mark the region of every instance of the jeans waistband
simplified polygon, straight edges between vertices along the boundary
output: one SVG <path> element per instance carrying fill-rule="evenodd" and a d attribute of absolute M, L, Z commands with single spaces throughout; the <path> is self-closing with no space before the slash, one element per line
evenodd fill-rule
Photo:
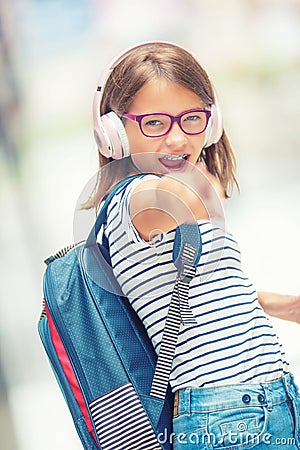
<path fill-rule="evenodd" d="M 185 388 L 175 392 L 174 411 L 174 416 L 181 414 L 188 414 L 192 412 L 208 412 L 240 407 L 253 406 L 265 406 L 271 411 L 273 405 L 292 399 L 297 395 L 298 389 L 294 382 L 293 374 L 288 374 L 272 381 L 268 381 L 257 384 L 245 383 L 205 388 L 194 389 Z"/>

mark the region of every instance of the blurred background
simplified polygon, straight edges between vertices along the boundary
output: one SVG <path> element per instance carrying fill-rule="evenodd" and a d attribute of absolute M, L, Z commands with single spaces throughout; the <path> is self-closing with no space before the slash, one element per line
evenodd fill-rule
<path fill-rule="evenodd" d="M 182 45 L 194 53 L 210 75 L 219 94 L 227 131 L 236 153 L 241 194 L 234 193 L 226 208 L 228 224 L 240 241 L 245 269 L 258 289 L 286 293 L 300 293 L 299 271 L 300 187 L 300 0 L 130 0 L 1 0 L 0 7 L 0 253 L 0 447 L 4 450 L 79 450 L 81 446 L 70 416 L 39 340 L 36 327 L 41 309 L 43 259 L 73 241 L 73 217 L 78 197 L 85 185 L 97 170 L 96 148 L 93 138 L 91 106 L 96 85 L 101 71 L 115 55 L 128 46 L 146 40 L 170 40 Z M 271 319 L 284 346 L 297 381 L 300 385 L 300 360 L 299 351 L 300 325 L 275 319 Z"/>

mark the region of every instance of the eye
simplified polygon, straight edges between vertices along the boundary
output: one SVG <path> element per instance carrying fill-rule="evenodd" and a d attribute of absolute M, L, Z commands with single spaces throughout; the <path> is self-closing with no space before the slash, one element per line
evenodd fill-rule
<path fill-rule="evenodd" d="M 192 115 L 189 115 L 184 117 L 184 121 L 195 121 L 199 120 L 200 121 L 204 119 L 199 115 L 195 114 Z"/>
<path fill-rule="evenodd" d="M 153 127 L 161 125 L 163 123 L 160 120 L 156 119 L 151 119 L 146 121 L 145 121 L 144 125 L 146 126 Z"/>

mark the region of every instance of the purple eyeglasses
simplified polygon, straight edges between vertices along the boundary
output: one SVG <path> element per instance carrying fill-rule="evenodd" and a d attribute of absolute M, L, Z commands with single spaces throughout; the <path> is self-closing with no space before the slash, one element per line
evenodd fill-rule
<path fill-rule="evenodd" d="M 195 135 L 203 133 L 206 129 L 212 111 L 204 109 L 193 109 L 191 110 L 185 111 L 177 116 L 173 116 L 165 113 L 151 113 L 139 115 L 136 115 L 128 113 L 124 113 L 121 117 L 136 121 L 138 122 L 142 134 L 151 138 L 160 137 L 166 135 L 171 129 L 174 123 L 177 122 L 181 130 L 188 135 Z"/>

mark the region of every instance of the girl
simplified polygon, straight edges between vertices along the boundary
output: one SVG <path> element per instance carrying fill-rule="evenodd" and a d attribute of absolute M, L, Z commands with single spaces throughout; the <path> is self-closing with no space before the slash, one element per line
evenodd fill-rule
<path fill-rule="evenodd" d="M 114 273 L 123 291 L 140 317 L 158 354 L 176 274 L 172 259 L 172 248 L 176 226 L 185 222 L 196 222 L 202 237 L 202 252 L 195 277 L 190 284 L 189 307 L 195 322 L 181 326 L 169 382 L 175 395 L 172 443 L 175 449 L 237 448 L 267 448 L 268 444 L 296 449 L 300 446 L 300 400 L 284 352 L 264 311 L 275 316 L 299 322 L 299 297 L 257 292 L 242 270 L 238 245 L 226 228 L 222 212 L 222 201 L 230 196 L 231 189 L 236 185 L 234 155 L 222 125 L 222 119 L 214 90 L 206 73 L 190 53 L 175 44 L 161 42 L 141 44 L 127 51 L 113 62 L 101 78 L 94 102 L 95 135 L 98 146 L 101 173 L 94 194 L 84 207 L 97 207 L 117 182 L 129 175 L 137 175 L 125 187 L 119 190 L 110 203 L 105 233 L 109 242 L 111 259 Z"/>

